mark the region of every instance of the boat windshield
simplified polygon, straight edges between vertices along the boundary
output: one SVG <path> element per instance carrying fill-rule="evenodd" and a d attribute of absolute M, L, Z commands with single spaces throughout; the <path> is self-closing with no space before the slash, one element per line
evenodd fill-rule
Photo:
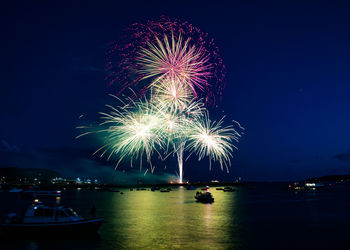
<path fill-rule="evenodd" d="M 67 217 L 70 215 L 67 215 L 67 212 L 66 214 L 64 210 L 58 210 L 57 212 L 57 216 L 62 217 Z"/>
<path fill-rule="evenodd" d="M 68 208 L 65 210 L 69 217 L 70 216 L 78 216 L 76 212 L 71 208 Z"/>
<path fill-rule="evenodd" d="M 52 217 L 54 214 L 54 210 L 53 208 L 49 208 L 37 207 L 38 208 L 34 208 L 34 216 L 47 216 Z"/>

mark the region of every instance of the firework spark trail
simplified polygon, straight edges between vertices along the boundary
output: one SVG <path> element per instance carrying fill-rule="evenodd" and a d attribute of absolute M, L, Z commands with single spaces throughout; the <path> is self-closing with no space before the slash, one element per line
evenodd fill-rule
<path fill-rule="evenodd" d="M 182 143 L 177 150 L 176 153 L 178 163 L 179 173 L 179 178 L 178 182 L 181 183 L 183 183 L 183 173 L 184 175 L 183 166 L 183 157 L 185 148 L 185 144 L 183 143 Z"/>
<path fill-rule="evenodd" d="M 185 150 L 190 152 L 188 158 L 194 153 L 198 155 L 199 161 L 208 156 L 211 170 L 211 161 L 219 162 L 222 169 L 224 165 L 227 171 L 230 164 L 230 160 L 234 146 L 232 142 L 234 141 L 238 142 L 240 135 L 232 126 L 223 127 L 223 118 L 218 122 L 209 120 L 209 116 L 202 102 L 192 99 L 184 108 L 176 109 L 171 109 L 171 102 L 159 103 L 161 102 L 154 103 L 143 100 L 134 101 L 128 97 L 125 101 L 116 97 L 122 104 L 116 107 L 109 105 L 105 105 L 109 108 L 109 112 L 100 112 L 101 117 L 104 121 L 100 124 L 100 128 L 92 132 L 83 133 L 79 137 L 92 133 L 99 133 L 103 134 L 105 144 L 96 150 L 94 154 L 99 154 L 101 158 L 107 155 L 107 161 L 114 155 L 119 157 L 116 167 L 120 164 L 121 161 L 129 159 L 132 166 L 133 158 L 139 158 L 140 162 L 140 171 L 142 167 L 142 158 L 145 156 L 153 174 L 154 168 L 151 162 L 151 157 L 155 152 L 163 160 L 172 154 L 177 157 L 179 172 L 179 183 L 183 183 L 183 159 Z M 79 127 L 85 129 L 87 127 Z"/>
<path fill-rule="evenodd" d="M 171 19 L 163 16 L 158 21 L 149 21 L 145 23 L 135 23 L 126 29 L 123 37 L 116 42 L 112 42 L 109 46 L 106 56 L 106 70 L 107 74 L 106 79 L 110 86 L 114 87 L 117 94 L 127 93 L 129 88 L 136 90 L 139 98 L 145 94 L 150 84 L 145 81 L 140 80 L 144 77 L 138 73 L 142 66 L 136 62 L 139 57 L 140 48 L 148 48 L 148 43 L 157 44 L 157 38 L 164 37 L 164 33 L 168 37 L 182 37 L 184 42 L 189 40 L 188 44 L 192 46 L 208 57 L 206 60 L 210 68 L 208 68 L 208 82 L 203 87 L 203 91 L 198 92 L 198 97 L 203 98 L 207 105 L 214 105 L 218 97 L 221 98 L 224 87 L 223 81 L 226 69 L 220 56 L 219 49 L 212 38 L 206 33 L 189 23 L 176 19 Z"/>
<path fill-rule="evenodd" d="M 195 153 L 201 161 L 205 157 L 209 158 L 210 170 L 212 161 L 219 162 L 222 170 L 225 165 L 227 171 L 231 164 L 232 152 L 241 135 L 231 126 L 223 126 L 223 118 L 217 122 L 209 119 L 208 112 L 204 104 L 215 104 L 217 96 L 221 96 L 224 87 L 223 82 L 225 70 L 218 48 L 207 35 L 187 22 L 172 20 L 163 17 L 160 21 L 150 21 L 145 24 L 135 24 L 130 27 L 128 37 L 124 43 L 112 43 L 107 54 L 107 79 L 112 86 L 117 81 L 119 85 L 118 95 L 130 89 L 132 94 L 124 101 L 116 97 L 122 104 L 116 107 L 108 105 L 109 112 L 100 112 L 102 122 L 96 131 L 83 133 L 78 137 L 93 133 L 103 133 L 105 144 L 96 151 L 102 158 L 106 154 L 108 161 L 114 154 L 119 157 L 116 167 L 124 160 L 129 159 L 132 165 L 133 158 L 139 158 L 141 171 L 143 157 L 145 156 L 152 172 L 154 171 L 151 160 L 153 154 L 157 153 L 160 159 L 165 159 L 171 154 L 177 157 L 179 172 L 179 182 L 183 183 L 183 159 L 185 151 L 189 151 L 188 157 Z M 233 121 L 240 129 L 245 130 L 238 122 Z"/>
<path fill-rule="evenodd" d="M 232 126 L 223 126 L 223 118 L 217 122 L 218 121 L 211 121 L 207 112 L 204 119 L 197 119 L 193 122 L 189 123 L 189 127 L 188 132 L 189 142 L 186 149 L 190 151 L 192 155 L 195 151 L 201 161 L 205 157 L 209 157 L 210 167 L 211 169 L 211 161 L 218 161 L 220 164 L 222 170 L 224 165 L 227 172 L 229 172 L 228 168 L 231 164 L 231 160 L 232 156 L 233 148 L 237 149 L 232 142 L 234 141 L 238 142 L 240 135 Z"/>
<path fill-rule="evenodd" d="M 162 127 L 164 123 L 164 119 L 157 107 L 147 101 L 134 101 L 128 98 L 129 103 L 125 104 L 121 99 L 116 97 L 122 104 L 119 106 L 114 107 L 110 105 L 105 105 L 111 110 L 108 112 L 100 112 L 101 118 L 103 122 L 99 124 L 100 128 L 92 132 L 87 132 L 80 135 L 76 138 L 92 133 L 102 133 L 104 136 L 104 145 L 96 150 L 93 154 L 99 154 L 101 158 L 108 153 L 107 160 L 109 160 L 115 154 L 119 156 L 120 158 L 116 165 L 116 168 L 124 158 L 129 158 L 131 163 L 133 158 L 140 158 L 140 169 L 142 165 L 142 158 L 145 154 L 148 163 L 150 164 L 152 173 L 154 169 L 151 162 L 151 156 L 163 147 L 163 136 Z"/>
<path fill-rule="evenodd" d="M 158 84 L 158 82 L 167 79 L 180 83 L 189 87 L 194 95 L 197 96 L 197 89 L 204 91 L 211 73 L 210 71 L 211 65 L 208 63 L 209 55 L 204 53 L 202 49 L 198 49 L 194 46 L 190 46 L 189 43 L 190 39 L 187 39 L 183 44 L 181 35 L 176 39 L 173 34 L 170 43 L 166 34 L 162 41 L 156 37 L 156 44 L 148 43 L 148 48 L 141 48 L 138 59 L 137 60 L 141 67 L 139 73 L 143 76 L 141 80 L 152 78 L 151 87 Z"/>
<path fill-rule="evenodd" d="M 178 80 L 170 79 L 165 79 L 158 82 L 158 84 L 153 86 L 151 97 L 153 100 L 153 102 L 163 104 L 171 111 L 177 112 L 177 110 L 183 110 L 186 108 L 193 98 L 191 91 L 187 87 L 182 85 Z"/>

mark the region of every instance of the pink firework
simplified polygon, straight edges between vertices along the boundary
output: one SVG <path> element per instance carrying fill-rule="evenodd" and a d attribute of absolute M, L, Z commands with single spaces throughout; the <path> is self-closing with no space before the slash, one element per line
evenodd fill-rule
<path fill-rule="evenodd" d="M 195 67 L 193 63 L 191 68 L 196 70 L 191 79 L 197 98 L 205 98 L 207 104 L 214 104 L 216 101 L 216 97 L 221 97 L 224 86 L 223 81 L 225 74 L 225 67 L 219 53 L 219 48 L 215 45 L 214 40 L 210 38 L 208 34 L 195 27 L 191 24 L 175 19 L 172 20 L 166 17 L 162 17 L 157 21 L 149 21 L 145 23 L 136 23 L 130 26 L 126 31 L 124 37 L 117 42 L 111 43 L 107 52 L 106 59 L 107 62 L 106 67 L 107 74 L 106 79 L 111 87 L 113 86 L 118 94 L 125 92 L 130 88 L 136 90 L 138 95 L 142 96 L 147 90 L 151 83 L 147 79 L 147 74 L 143 70 L 144 65 L 138 61 L 140 57 L 140 50 L 150 48 L 148 44 L 159 45 L 157 40 L 163 39 L 164 35 L 168 38 L 175 38 L 178 44 L 178 37 L 182 37 L 182 45 L 188 46 L 187 51 L 191 48 L 195 48 L 195 51 L 200 53 L 200 58 L 195 59 L 200 63 Z M 203 68 L 205 66 L 205 74 Z"/>
<path fill-rule="evenodd" d="M 161 40 L 156 37 L 156 44 L 148 43 L 148 48 L 141 48 L 137 60 L 140 67 L 139 73 L 143 75 L 142 80 L 148 79 L 152 79 L 150 86 L 161 84 L 165 81 L 179 82 L 185 87 L 190 88 L 192 92 L 197 98 L 197 89 L 203 92 L 208 85 L 208 79 L 210 78 L 211 74 L 210 70 L 211 66 L 208 62 L 208 55 L 201 50 L 189 45 L 190 39 L 187 39 L 184 43 L 181 35 L 176 39 L 173 34 L 170 41 L 165 34 L 163 40 Z"/>

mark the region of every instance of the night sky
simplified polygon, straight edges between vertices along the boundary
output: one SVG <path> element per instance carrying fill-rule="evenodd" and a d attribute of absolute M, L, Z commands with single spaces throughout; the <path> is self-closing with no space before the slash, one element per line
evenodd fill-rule
<path fill-rule="evenodd" d="M 114 166 L 90 156 L 96 147 L 91 141 L 73 139 L 78 133 L 75 127 L 82 123 L 78 118 L 82 113 L 87 121 L 95 122 L 98 111 L 104 110 L 104 103 L 112 103 L 107 94 L 112 92 L 105 80 L 105 54 L 108 43 L 119 38 L 127 26 L 135 22 L 144 22 L 150 19 L 157 19 L 162 15 L 187 21 L 214 37 L 227 69 L 226 87 L 220 107 L 229 117 L 238 121 L 245 127 L 246 133 L 238 146 L 229 175 L 220 171 L 218 165 L 214 165 L 214 170 L 209 173 L 207 160 L 200 163 L 185 162 L 185 176 L 193 180 L 207 180 L 216 179 L 231 180 L 236 176 L 242 176 L 244 180 L 255 181 L 292 180 L 329 174 L 350 174 L 350 73 L 350 5 L 343 2 L 307 1 L 296 2 L 234 1 L 227 3 L 215 1 L 165 1 L 161 3 L 146 1 L 76 1 L 68 2 L 24 1 L 1 5 L 1 35 L 0 146 L 0 167 L 14 166 L 21 167 L 41 167 L 55 169 L 64 173 L 107 175 Z M 168 168 L 168 173 L 174 174 L 175 169 Z"/>

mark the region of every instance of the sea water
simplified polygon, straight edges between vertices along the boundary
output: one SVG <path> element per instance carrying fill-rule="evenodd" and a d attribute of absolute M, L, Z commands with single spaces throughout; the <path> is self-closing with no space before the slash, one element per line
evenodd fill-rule
<path fill-rule="evenodd" d="M 187 190 L 181 187 L 174 188 L 171 192 L 152 191 L 148 188 L 144 191 L 120 189 L 124 194 L 114 192 L 83 190 L 63 190 L 61 198 L 55 198 L 54 202 L 71 207 L 84 217 L 89 217 L 91 207 L 96 206 L 96 215 L 104 217 L 105 221 L 96 236 L 85 235 L 56 235 L 52 237 L 37 237 L 33 238 L 23 237 L 0 237 L 0 249 L 61 249 L 65 250 L 76 249 L 350 249 L 350 199 L 349 195 L 350 189 L 349 185 L 337 185 L 320 190 L 296 193 L 282 189 L 285 184 L 263 184 L 255 183 L 248 186 L 235 187 L 235 192 L 225 192 L 211 188 L 215 202 L 211 204 L 197 203 L 194 198 L 195 194 L 198 190 Z M 1 192 L 0 197 L 1 202 L 0 211 L 3 216 L 14 208 L 18 210 L 29 202 L 17 194 Z"/>

